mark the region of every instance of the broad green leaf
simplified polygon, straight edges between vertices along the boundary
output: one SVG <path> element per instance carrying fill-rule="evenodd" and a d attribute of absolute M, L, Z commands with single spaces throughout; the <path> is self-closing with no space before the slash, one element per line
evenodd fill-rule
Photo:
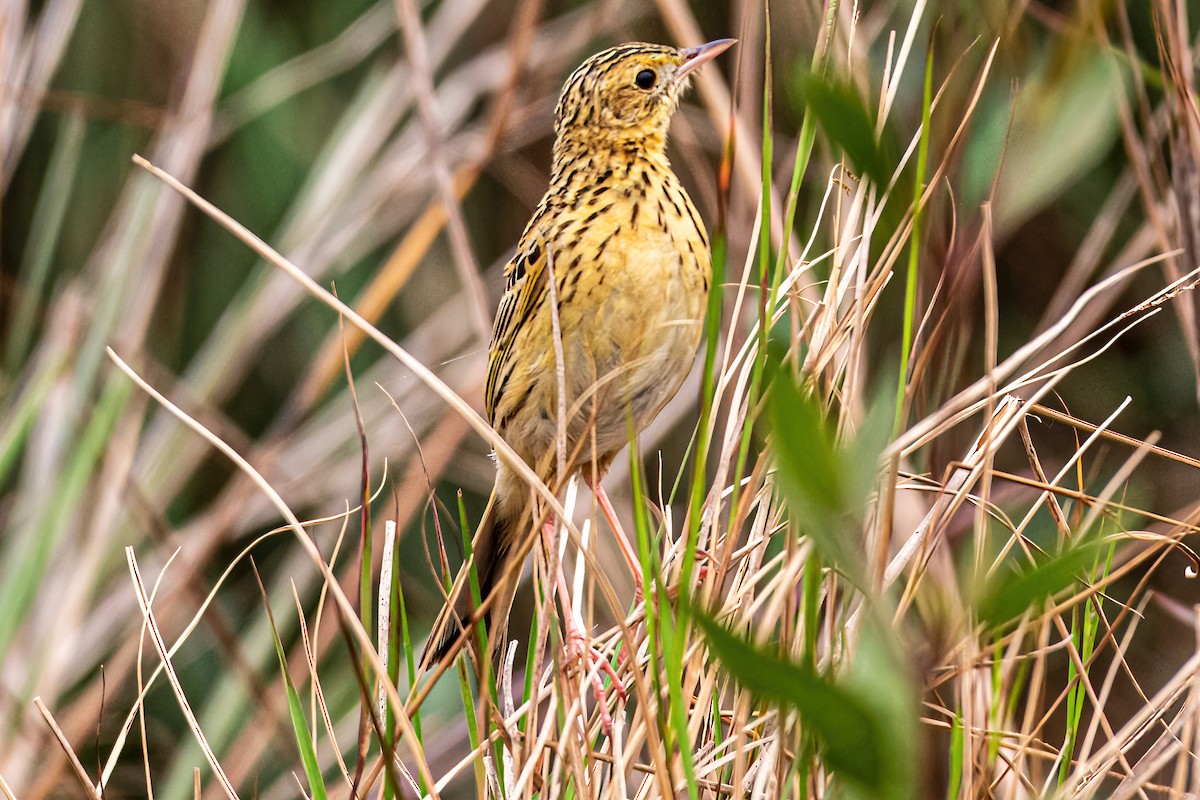
<path fill-rule="evenodd" d="M 821 128 L 834 145 L 843 150 L 853 166 L 880 186 L 887 185 L 891 171 L 875 132 L 876 124 L 853 84 L 806 71 L 799 75 L 794 84 L 796 96 L 815 116 Z"/>
<path fill-rule="evenodd" d="M 1049 598 L 1068 588 L 1079 579 L 1095 564 L 1099 553 L 1097 541 L 1093 539 L 1072 545 L 1060 552 L 1046 557 L 1030 567 L 1023 569 L 1006 566 L 987 582 L 975 604 L 979 620 L 990 627 L 1002 625 L 1019 617 L 1027 610 L 1038 606 Z"/>
<path fill-rule="evenodd" d="M 917 782 L 917 765 L 921 763 L 919 746 L 921 738 L 918 726 L 919 708 L 913 680 L 894 632 L 884 614 L 869 616 L 865 621 L 849 673 L 842 685 L 872 712 L 881 732 L 878 741 L 885 780 L 882 791 L 874 793 L 875 797 L 899 800 L 914 797 Z"/>
<path fill-rule="evenodd" d="M 730 633 L 709 616 L 693 608 L 695 618 L 715 656 L 741 686 L 767 701 L 798 712 L 806 730 L 814 735 L 821 745 L 825 764 L 842 779 L 855 786 L 876 795 L 884 792 L 889 773 L 887 762 L 888 749 L 884 742 L 886 735 L 877 712 L 859 694 L 824 677 L 810 669 L 781 658 L 773 653 L 756 647 Z"/>
<path fill-rule="evenodd" d="M 850 441 L 842 447 L 843 456 L 844 482 L 846 499 L 850 506 L 847 511 L 861 513 L 868 503 L 877 485 L 881 468 L 881 456 L 891 439 L 893 431 L 893 416 L 892 399 L 887 392 L 880 391 L 871 404 Z M 894 384 L 893 379 L 880 380 L 880 388 Z"/>
<path fill-rule="evenodd" d="M 776 459 L 790 481 L 791 486 L 802 495 L 807 503 L 828 512 L 838 513 L 845 509 L 845 499 L 843 494 L 839 456 L 835 449 L 832 432 L 826 422 L 824 413 L 816 400 L 793 383 L 784 371 L 778 369 L 770 388 L 768 417 L 774 440 Z"/>
<path fill-rule="evenodd" d="M 810 537 L 826 559 L 856 582 L 862 558 L 854 556 L 856 536 L 877 478 L 879 456 L 890 432 L 890 406 L 879 403 L 863 422 L 855 436 L 845 443 L 836 443 L 834 430 L 819 402 L 795 383 L 787 370 L 777 366 L 778 360 L 772 359 L 766 418 L 770 431 L 772 449 L 777 467 L 776 480 L 783 491 L 789 508 L 805 535 Z"/>

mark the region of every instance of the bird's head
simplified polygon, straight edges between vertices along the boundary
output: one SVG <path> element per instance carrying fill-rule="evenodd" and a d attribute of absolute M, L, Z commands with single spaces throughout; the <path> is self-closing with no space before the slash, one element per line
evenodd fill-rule
<path fill-rule="evenodd" d="M 566 81 L 556 109 L 555 134 L 560 141 L 573 139 L 634 145 L 665 142 L 666 132 L 681 95 L 688 85 L 692 73 L 735 43 L 736 39 L 720 39 L 694 48 L 680 49 L 648 43 L 630 43 L 608 49 L 588 58 Z"/>

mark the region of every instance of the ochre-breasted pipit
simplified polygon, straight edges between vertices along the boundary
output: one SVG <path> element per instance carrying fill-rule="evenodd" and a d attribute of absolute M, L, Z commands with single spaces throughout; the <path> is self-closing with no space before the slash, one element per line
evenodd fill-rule
<path fill-rule="evenodd" d="M 710 248 L 703 222 L 670 166 L 665 150 L 668 126 L 692 72 L 735 43 L 730 38 L 687 49 L 642 43 L 623 44 L 590 57 L 566 81 L 556 111 L 552 174 L 549 187 L 505 268 L 506 287 L 495 319 L 485 391 L 486 414 L 497 433 L 551 486 L 577 472 L 590 485 L 613 528 L 620 529 L 599 481 L 632 432 L 642 431 L 673 397 L 692 367 L 702 334 L 711 280 Z M 523 554 L 536 517 L 530 488 L 501 459 L 493 495 L 473 548 L 482 597 L 487 597 L 515 555 Z M 426 660 L 440 660 L 460 637 L 461 627 L 447 610 L 427 647 Z M 516 582 L 515 577 L 503 586 L 488 615 L 493 643 L 501 641 Z M 564 430 L 566 475 L 558 475 L 558 433 Z M 465 619 L 468 604 L 460 601 L 456 617 Z M 633 552 L 617 532 L 627 556 Z"/>

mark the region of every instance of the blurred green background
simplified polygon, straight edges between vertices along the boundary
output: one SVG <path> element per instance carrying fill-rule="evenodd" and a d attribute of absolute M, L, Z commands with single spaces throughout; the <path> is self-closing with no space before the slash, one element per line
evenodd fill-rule
<path fill-rule="evenodd" d="M 137 691 L 133 672 L 140 621 L 122 551 L 132 545 L 150 581 L 178 550 L 155 606 L 173 640 L 236 554 L 279 519 L 267 502 L 220 456 L 131 387 L 103 355 L 107 345 L 260 468 L 302 518 L 333 515 L 358 502 L 361 453 L 341 362 L 336 318 L 217 225 L 130 162 L 138 152 L 183 181 L 352 304 L 372 307 L 377 324 L 479 408 L 488 323 L 501 285 L 500 269 L 546 184 L 554 99 L 565 75 L 589 53 L 625 39 L 678 42 L 737 35 L 742 44 L 711 67 L 734 100 L 695 91 L 674 125 L 671 157 L 704 217 L 728 234 L 730 275 L 742 269 L 758 199 L 765 41 L 761 3 L 445 0 L 421 6 L 431 74 L 415 74 L 391 3 L 235 0 L 9 0 L 0 13 L 0 141 L 4 186 L 0 231 L 0 771 L 24 797 L 68 796 L 72 779 L 29 700 L 41 694 L 90 769 L 104 759 Z M 932 113 L 930 164 L 939 170 L 921 236 L 918 308 L 932 307 L 913 418 L 929 413 L 984 371 L 984 252 L 994 246 L 1001 359 L 1052 325 L 1088 285 L 1129 264 L 1171 252 L 1107 296 L 1095 328 L 1198 264 L 1187 214 L 1200 208 L 1193 153 L 1198 138 L 1167 90 L 1149 2 L 1057 4 L 986 1 L 922 5 L 911 64 L 931 53 L 938 104 Z M 433 521 L 426 481 L 450 508 L 460 488 L 473 515 L 483 507 L 493 474 L 485 444 L 377 346 L 352 343 L 351 362 L 366 424 L 374 486 L 388 473 L 374 516 L 399 518 L 409 611 L 426 625 L 439 605 L 425 551 Z M 243 561 L 177 659 L 189 695 L 247 794 L 288 797 L 292 750 L 260 598 Z M 1195 293 L 1185 293 L 1060 385 L 1054 405 L 1095 424 L 1129 395 L 1134 400 L 1113 427 L 1138 439 L 1160 430 L 1162 447 L 1199 457 Z M 823 36 L 823 7 L 787 2 L 770 6 L 775 192 L 772 244 L 780 247 L 783 202 L 803 108 L 795 86 Z M 872 109 L 915 6 L 899 0 L 839 8 L 832 63 Z M 186 797 L 199 755 L 163 685 L 148 696 L 151 756 L 161 797 Z M 289 579 L 310 602 L 319 581 L 291 539 L 278 536 L 254 550 L 287 644 L 297 639 Z M 1155 456 L 1129 482 L 1125 503 L 1181 516 L 1200 498 L 1196 468 Z M 652 481 L 673 479 L 695 422 L 695 382 L 642 440 Z M 870 328 L 865 376 L 884 391 L 895 378 L 904 282 L 897 273 Z M 831 223 L 815 224 L 839 150 L 822 134 L 798 201 L 796 241 L 815 236 L 817 254 L 839 241 Z M 907 70 L 882 133 L 898 156 L 921 124 L 921 69 Z M 1189 628 L 1152 605 L 1146 628 L 1160 634 L 1149 669 L 1167 673 L 1191 651 Z M 927 447 L 915 468 L 939 478 L 978 432 L 969 425 Z M 1076 447 L 1074 430 L 1046 422 L 1036 432 L 1049 473 Z M 724 218 L 718 217 L 717 163 L 730 118 L 740 132 Z M 1151 584 L 1186 607 L 1200 598 L 1174 556 Z M 107 797 L 141 793 L 141 755 L 128 744 Z M 432 79 L 438 130 L 428 130 L 414 100 Z M 1129 453 L 1106 445 L 1086 467 L 1108 475 Z M 452 690 L 430 715 L 458 743 Z M 1003 468 L 1028 475 L 1028 460 L 1017 449 L 1002 456 Z M 333 522 L 313 531 L 327 557 L 339 529 Z M 474 263 L 465 263 L 450 242 L 456 228 L 465 234 Z M 321 653 L 337 662 L 333 625 L 326 626 Z M 453 188 L 462 199 L 447 217 L 438 199 Z M 439 519 L 455 542 L 454 512 Z"/>

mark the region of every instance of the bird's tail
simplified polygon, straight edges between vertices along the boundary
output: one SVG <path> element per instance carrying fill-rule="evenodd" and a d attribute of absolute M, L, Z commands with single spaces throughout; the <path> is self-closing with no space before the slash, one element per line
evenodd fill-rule
<path fill-rule="evenodd" d="M 496 499 L 498 492 L 494 489 L 472 543 L 473 561 L 479 581 L 480 598 L 486 600 L 496 587 L 496 581 L 505 574 L 511 549 L 516 538 L 521 517 Z M 468 574 L 466 563 L 452 586 L 450 600 L 437 617 L 420 662 L 427 667 L 438 663 L 454 651 L 475 606 L 472 601 Z M 498 641 L 505 635 L 503 628 L 507 621 L 517 581 L 513 579 L 510 586 L 503 589 L 504 594 L 494 600 L 487 616 L 489 633 Z M 475 637 L 472 633 L 467 641 L 471 643 Z"/>

